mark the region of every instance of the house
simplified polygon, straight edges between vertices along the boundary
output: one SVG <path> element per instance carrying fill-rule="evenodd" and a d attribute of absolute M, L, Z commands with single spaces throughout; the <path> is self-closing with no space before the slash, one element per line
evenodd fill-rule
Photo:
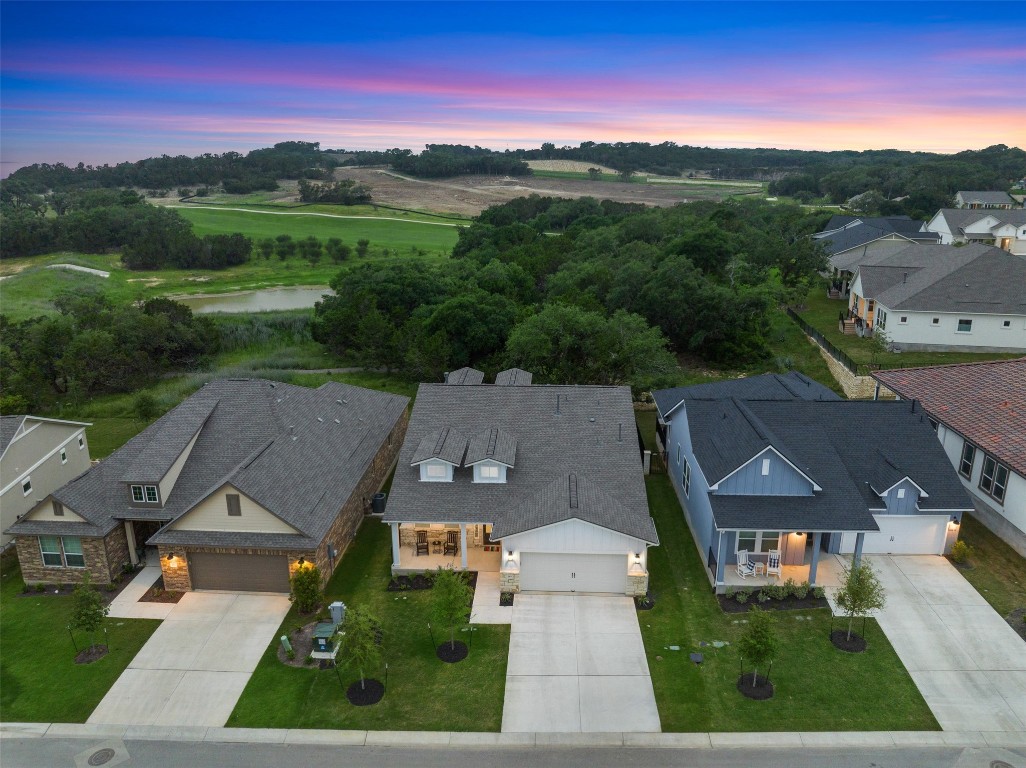
<path fill-rule="evenodd" d="M 332 382 L 313 389 L 257 379 L 211 381 L 95 467 L 41 499 L 6 532 L 14 536 L 25 582 L 78 582 L 88 571 L 95 583 L 109 583 L 126 568 L 158 556 L 166 588 L 176 590 L 207 589 L 288 592 L 290 574 L 307 563 L 316 564 L 326 581 L 369 508 L 371 498 L 384 482 L 399 450 L 405 428 L 408 398 Z"/>
<path fill-rule="evenodd" d="M 911 246 L 872 263 L 859 266 L 852 281 L 849 310 L 862 336 L 883 330 L 890 348 L 940 351 L 958 350 L 977 351 L 1026 351 L 1026 260 L 994 247 L 982 245 L 960 246 Z"/>
<path fill-rule="evenodd" d="M 822 553 L 852 554 L 856 563 L 864 553 L 942 554 L 955 542 L 962 512 L 972 509 L 968 498 L 947 462 L 921 409 L 907 403 L 840 400 L 832 391 L 799 373 L 769 374 L 743 379 L 652 392 L 659 412 L 657 431 L 668 471 L 711 583 L 718 592 L 731 583 L 740 550 L 751 554 L 754 561 L 764 563 L 771 549 L 780 552 L 786 577 L 815 584 Z"/>
<path fill-rule="evenodd" d="M 1011 209 L 1015 207 L 1015 201 L 1004 191 L 994 190 L 990 191 L 958 191 L 955 196 L 955 208 L 976 210 L 983 209 Z"/>
<path fill-rule="evenodd" d="M 90 426 L 86 423 L 24 415 L 9 415 L 0 417 L 0 531 L 6 530 L 43 498 L 89 468 L 90 459 L 85 427 Z M 13 539 L 8 535 L 0 533 L 0 546 L 5 548 Z"/>
<path fill-rule="evenodd" d="M 918 402 L 935 425 L 940 443 L 975 505 L 974 515 L 1021 554 L 1026 557 L 1026 360 L 1020 359 L 881 371 L 872 375 L 901 398 Z"/>
<path fill-rule="evenodd" d="M 939 234 L 942 244 L 976 244 L 991 245 L 1020 256 L 1026 256 L 1026 208 L 1009 209 L 941 209 L 924 226 L 925 230 Z"/>
<path fill-rule="evenodd" d="M 859 265 L 897 252 L 912 244 L 938 244 L 941 238 L 937 233 L 923 230 L 923 223 L 906 216 L 876 217 L 862 217 L 834 215 L 828 223 L 826 229 L 812 236 L 821 242 L 828 257 L 829 268 L 840 295 L 847 295 L 853 274 Z"/>
<path fill-rule="evenodd" d="M 648 591 L 647 548 L 659 542 L 648 508 L 641 455 L 629 386 L 532 386 L 530 373 L 514 369 L 499 373 L 494 384 L 475 383 L 453 386 L 451 373 L 446 384 L 420 384 L 383 519 L 391 528 L 393 573 L 423 572 L 442 566 L 463 570 L 498 571 L 503 591 L 603 592 L 635 595 Z"/>

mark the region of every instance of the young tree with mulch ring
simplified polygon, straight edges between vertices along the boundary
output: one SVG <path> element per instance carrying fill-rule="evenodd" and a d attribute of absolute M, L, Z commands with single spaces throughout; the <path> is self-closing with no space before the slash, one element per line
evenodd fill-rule
<path fill-rule="evenodd" d="M 748 623 L 736 644 L 743 663 L 747 659 L 753 666 L 750 682 L 744 673 L 738 678 L 737 689 L 747 697 L 757 699 L 767 699 L 773 696 L 773 687 L 768 676 L 762 677 L 757 674 L 758 668 L 775 658 L 778 645 L 777 639 L 773 631 L 773 620 L 770 613 L 762 610 L 757 606 L 752 606 L 748 614 Z"/>
<path fill-rule="evenodd" d="M 356 706 L 364 706 L 377 703 L 384 696 L 384 685 L 376 679 L 368 679 L 365 674 L 366 670 L 377 668 L 381 662 L 381 651 L 378 634 L 380 624 L 374 616 L 364 608 L 356 606 L 348 609 L 344 624 L 344 630 L 338 653 L 359 671 L 360 681 L 351 685 L 347 691 L 347 699 Z"/>
<path fill-rule="evenodd" d="M 109 611 L 109 606 L 104 604 L 102 595 L 92 587 L 90 573 L 86 570 L 83 580 L 75 589 L 73 595 L 73 611 L 70 625 L 71 629 L 84 631 L 90 634 L 91 643 L 90 647 L 76 656 L 76 662 L 89 663 L 102 657 L 107 651 L 107 647 L 96 643 L 96 634 L 103 626 L 104 621 Z"/>
<path fill-rule="evenodd" d="M 290 599 L 296 606 L 298 611 L 302 614 L 309 614 L 316 610 L 323 600 L 323 594 L 321 588 L 321 575 L 319 569 L 313 565 L 300 565 L 290 579 L 291 592 Z"/>
<path fill-rule="evenodd" d="M 831 631 L 831 640 L 839 649 L 851 652 L 863 652 L 866 647 L 865 639 L 853 632 L 853 623 L 856 616 L 866 617 L 871 611 L 883 608 L 885 604 L 885 591 L 876 574 L 867 561 L 845 570 L 843 582 L 834 599 L 848 617 L 847 633 L 841 630 Z"/>
<path fill-rule="evenodd" d="M 446 662 L 453 663 L 465 659 L 469 651 L 464 643 L 455 641 L 455 631 L 457 626 L 468 622 L 473 596 L 473 592 L 462 576 L 451 570 L 440 568 L 435 576 L 432 594 L 432 617 L 435 622 L 450 629 L 450 641 L 439 646 L 436 652 L 439 658 Z"/>

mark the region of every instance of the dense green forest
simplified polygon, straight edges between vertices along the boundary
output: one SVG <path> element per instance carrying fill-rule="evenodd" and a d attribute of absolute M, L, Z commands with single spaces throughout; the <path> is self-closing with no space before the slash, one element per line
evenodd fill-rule
<path fill-rule="evenodd" d="M 825 262 L 818 243 L 807 236 L 823 224 L 823 217 L 807 216 L 800 208 L 749 201 L 649 209 L 587 198 L 568 200 L 531 196 L 485 210 L 473 226 L 462 231 L 451 261 L 434 267 L 402 263 L 349 270 L 331 283 L 336 294 L 317 305 L 312 335 L 335 353 L 353 356 L 368 365 L 399 371 L 415 379 L 433 380 L 443 371 L 469 365 L 489 369 L 512 364 L 531 369 L 545 382 L 591 381 L 651 387 L 675 368 L 674 351 L 742 368 L 767 356 L 766 333 L 772 308 L 806 294 L 811 280 Z"/>

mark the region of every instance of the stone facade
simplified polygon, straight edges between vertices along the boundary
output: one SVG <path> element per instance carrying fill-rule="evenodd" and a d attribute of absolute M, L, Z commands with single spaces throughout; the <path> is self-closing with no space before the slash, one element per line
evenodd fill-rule
<path fill-rule="evenodd" d="M 282 550 L 259 548 L 190 547 L 186 548 L 180 545 L 160 545 L 158 549 L 160 556 L 160 563 L 166 589 L 177 591 L 190 591 L 192 588 L 187 553 L 205 553 L 251 555 L 283 555 L 288 559 L 290 579 L 298 567 L 298 559 L 303 558 L 308 562 L 314 562 L 314 550 Z M 175 555 L 174 560 L 168 560 L 169 553 Z"/>
<path fill-rule="evenodd" d="M 646 595 L 648 590 L 649 576 L 647 572 L 643 573 L 631 573 L 627 574 L 626 593 L 629 596 L 642 596 Z"/>
<path fill-rule="evenodd" d="M 873 399 L 876 391 L 877 381 L 870 376 L 857 376 L 853 374 L 836 360 L 821 346 L 809 338 L 810 343 L 815 345 L 824 359 L 831 373 L 841 386 L 846 396 L 850 399 Z M 881 385 L 879 399 L 884 400 L 892 400 L 896 397 L 894 393 Z"/>
<path fill-rule="evenodd" d="M 506 571 L 501 571 L 499 575 L 499 586 L 500 592 L 518 593 L 520 591 L 519 582 L 519 570 L 508 570 Z"/>
<path fill-rule="evenodd" d="M 80 537 L 85 563 L 85 568 L 71 568 L 60 566 L 47 566 L 43 564 L 37 536 L 19 536 L 15 538 L 19 561 L 24 581 L 28 584 L 45 583 L 80 583 L 88 572 L 93 583 L 99 585 L 109 584 L 122 573 L 125 565 L 129 563 L 128 546 L 123 525 L 119 525 L 104 537 Z"/>

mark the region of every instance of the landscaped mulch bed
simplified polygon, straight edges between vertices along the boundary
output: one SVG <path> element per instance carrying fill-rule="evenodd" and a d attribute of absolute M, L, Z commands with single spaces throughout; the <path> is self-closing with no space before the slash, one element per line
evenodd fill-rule
<path fill-rule="evenodd" d="M 23 591 L 19 593 L 17 597 L 49 597 L 70 596 L 78 584 L 46 584 L 41 591 L 36 585 L 25 585 Z M 123 575 L 120 581 L 112 585 L 102 585 L 98 586 L 94 584 L 94 588 L 102 595 L 104 604 L 108 604 L 124 590 L 136 575 L 137 571 L 133 571 Z"/>
<path fill-rule="evenodd" d="M 399 591 L 422 590 L 432 589 L 433 585 L 433 580 L 430 575 L 426 574 L 402 575 L 396 576 L 391 579 L 386 589 L 391 592 Z M 466 574 L 467 582 L 471 589 L 476 589 L 478 577 L 478 572 L 474 571 L 467 571 L 465 572 L 458 572 Z"/>
<path fill-rule="evenodd" d="M 307 624 L 289 634 L 289 640 L 295 655 L 295 659 L 289 659 L 279 640 L 277 646 L 277 657 L 281 663 L 294 668 L 306 668 L 310 666 L 306 661 L 313 650 L 313 632 L 318 622 L 314 621 Z"/>
<path fill-rule="evenodd" d="M 655 605 L 655 599 L 651 592 L 649 592 L 643 596 L 634 596 L 635 605 L 637 610 L 651 610 Z"/>
<path fill-rule="evenodd" d="M 108 653 L 108 645 L 99 644 L 80 651 L 75 658 L 75 664 L 88 664 L 98 660 L 103 657 Z"/>
<path fill-rule="evenodd" d="M 791 596 L 781 600 L 772 599 L 761 603 L 753 595 L 746 603 L 739 603 L 736 599 L 722 595 L 716 595 L 721 609 L 725 613 L 747 613 L 753 604 L 764 610 L 774 611 L 789 610 L 807 610 L 823 608 L 829 608 L 828 600 L 824 597 L 820 598 L 813 597 L 811 594 L 803 599 Z"/>
<path fill-rule="evenodd" d="M 515 593 L 509 592 L 501 592 L 499 598 L 499 605 L 505 607 L 510 607 L 514 605 Z"/>
<path fill-rule="evenodd" d="M 165 590 L 163 576 L 160 576 L 154 584 L 143 595 L 138 602 L 171 603 L 178 603 L 185 595 L 184 591 Z"/>
<path fill-rule="evenodd" d="M 849 653 L 860 653 L 865 651 L 867 646 L 866 640 L 861 636 L 853 632 L 849 640 L 847 630 L 833 630 L 830 636 L 831 641 L 836 648 Z"/>
<path fill-rule="evenodd" d="M 758 700 L 766 700 L 771 698 L 774 694 L 774 688 L 772 683 L 766 677 L 759 675 L 755 675 L 755 683 L 753 686 L 753 675 L 749 673 L 745 673 L 738 678 L 736 686 L 737 690 L 749 699 Z"/>
<path fill-rule="evenodd" d="M 464 643 L 460 641 L 456 641 L 454 645 L 447 641 L 437 647 L 436 652 L 437 657 L 443 661 L 449 663 L 455 663 L 461 661 L 467 657 L 469 652 L 468 646 Z"/>
<path fill-rule="evenodd" d="M 383 698 L 385 690 L 384 686 L 380 681 L 372 679 L 365 679 L 362 684 L 359 680 L 351 684 L 347 690 L 346 695 L 349 702 L 355 706 L 366 706 L 376 704 Z"/>

